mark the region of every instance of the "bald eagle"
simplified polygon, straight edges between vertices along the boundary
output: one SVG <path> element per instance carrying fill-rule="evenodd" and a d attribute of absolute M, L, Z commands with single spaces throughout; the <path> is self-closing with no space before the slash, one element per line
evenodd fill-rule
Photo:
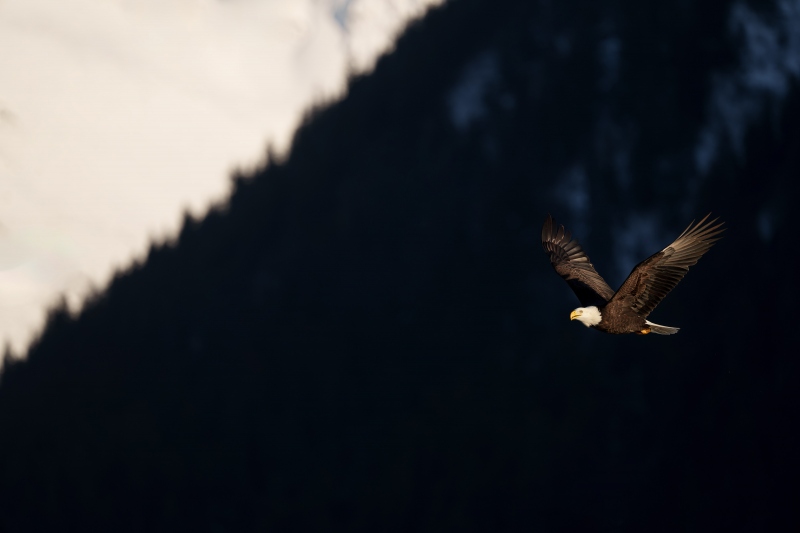
<path fill-rule="evenodd" d="M 638 264 L 615 293 L 595 270 L 587 255 L 563 225 L 557 227 L 553 218 L 549 214 L 542 228 L 542 244 L 554 269 L 569 284 L 583 306 L 571 311 L 570 320 L 578 320 L 588 327 L 612 334 L 624 334 L 629 333 L 644 334 L 653 333 L 667 335 L 677 333 L 679 328 L 658 325 L 647 320 L 648 316 L 699 259 L 720 238 L 722 222 L 715 225 L 716 219 L 706 222 L 708 215 L 695 225 L 693 221 L 682 234 L 670 245 Z"/>

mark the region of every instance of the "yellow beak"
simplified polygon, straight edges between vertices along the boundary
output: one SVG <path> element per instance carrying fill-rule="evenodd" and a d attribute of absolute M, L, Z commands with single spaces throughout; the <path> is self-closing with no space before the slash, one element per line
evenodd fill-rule
<path fill-rule="evenodd" d="M 574 320 L 582 314 L 580 311 L 575 310 L 571 312 L 570 316 L 570 320 Z"/>

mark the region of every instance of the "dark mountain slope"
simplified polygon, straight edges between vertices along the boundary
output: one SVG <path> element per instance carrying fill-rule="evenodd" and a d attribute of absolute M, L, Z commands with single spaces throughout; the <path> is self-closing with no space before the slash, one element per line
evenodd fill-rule
<path fill-rule="evenodd" d="M 692 157 L 707 117 L 714 77 L 739 69 L 741 43 L 727 32 L 730 2 L 650 4 L 638 2 L 492 2 L 458 0 L 413 25 L 371 75 L 354 79 L 344 100 L 310 112 L 287 158 L 237 180 L 230 202 L 198 221 L 188 220 L 175 244 L 153 248 L 146 262 L 123 273 L 75 319 L 57 311 L 24 362 L 6 362 L 0 387 L 0 530 L 346 530 L 350 531 L 519 530 L 773 530 L 793 524 L 797 360 L 789 355 L 796 284 L 786 282 L 797 224 L 788 214 L 800 174 L 799 97 L 796 85 L 779 110 L 748 128 L 742 155 L 723 142 L 711 173 L 699 177 Z M 567 320 L 577 301 L 549 267 L 537 239 L 547 211 L 575 230 L 598 268 L 614 287 L 623 280 L 614 257 L 631 252 L 630 268 L 710 209 L 724 217 L 729 232 L 652 315 L 654 321 L 683 328 L 674 339 L 602 336 Z"/>

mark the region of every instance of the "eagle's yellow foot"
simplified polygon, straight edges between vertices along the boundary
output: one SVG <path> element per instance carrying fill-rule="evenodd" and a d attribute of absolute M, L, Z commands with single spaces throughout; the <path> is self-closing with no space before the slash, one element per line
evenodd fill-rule
<path fill-rule="evenodd" d="M 651 332 L 651 328 L 650 327 L 647 327 L 636 333 L 640 335 L 645 335 L 650 333 Z"/>

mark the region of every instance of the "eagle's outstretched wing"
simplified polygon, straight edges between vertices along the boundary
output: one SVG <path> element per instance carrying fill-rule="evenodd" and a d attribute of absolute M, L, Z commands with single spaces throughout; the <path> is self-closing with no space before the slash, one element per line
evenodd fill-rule
<path fill-rule="evenodd" d="M 557 227 L 553 218 L 549 214 L 544 223 L 542 231 L 542 245 L 549 258 L 554 269 L 569 285 L 575 293 L 583 306 L 596 305 L 603 305 L 613 297 L 614 292 L 605 281 L 595 270 L 589 259 L 576 240 L 571 238 L 571 234 L 562 226 Z"/>
<path fill-rule="evenodd" d="M 677 284 L 688 271 L 689 267 L 697 263 L 699 259 L 720 238 L 722 222 L 715 225 L 716 219 L 706 222 L 710 214 L 696 224 L 692 222 L 682 234 L 670 245 L 637 265 L 617 292 L 614 299 L 626 299 L 633 310 L 641 316 L 646 317 Z"/>

